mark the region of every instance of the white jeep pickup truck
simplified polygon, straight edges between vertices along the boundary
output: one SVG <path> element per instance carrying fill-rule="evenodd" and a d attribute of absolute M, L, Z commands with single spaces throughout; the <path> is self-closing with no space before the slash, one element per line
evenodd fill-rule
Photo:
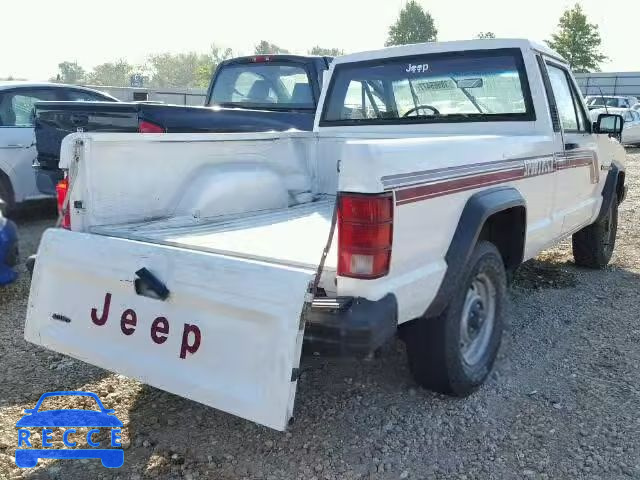
<path fill-rule="evenodd" d="M 64 227 L 45 231 L 34 270 L 25 330 L 28 341 L 282 431 L 292 415 L 303 340 L 311 351 L 367 355 L 399 333 L 406 344 L 411 371 L 420 386 L 463 397 L 481 385 L 492 368 L 502 337 L 507 276 L 526 260 L 565 237 L 572 236 L 576 265 L 599 268 L 609 263 L 615 242 L 618 204 L 625 198 L 624 150 L 615 138 L 623 124 L 619 115 L 602 115 L 593 123 L 566 62 L 549 48 L 524 40 L 484 40 L 410 45 L 337 57 L 325 79 L 313 131 L 239 134 L 170 134 L 74 133 L 64 140 L 60 161 L 68 176 L 59 187 Z"/>

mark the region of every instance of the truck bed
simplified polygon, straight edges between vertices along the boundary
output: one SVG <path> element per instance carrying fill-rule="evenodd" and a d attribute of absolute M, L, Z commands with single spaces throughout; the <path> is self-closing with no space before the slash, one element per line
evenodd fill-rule
<path fill-rule="evenodd" d="M 207 219 L 181 218 L 161 219 L 138 223 L 91 227 L 91 233 L 214 253 L 302 267 L 317 266 L 327 242 L 327 233 L 330 229 L 335 202 L 335 197 L 328 196 L 313 202 L 284 209 L 268 210 L 241 215 L 226 216 Z M 337 261 L 336 254 L 329 254 L 326 260 L 324 271 L 335 272 Z"/>

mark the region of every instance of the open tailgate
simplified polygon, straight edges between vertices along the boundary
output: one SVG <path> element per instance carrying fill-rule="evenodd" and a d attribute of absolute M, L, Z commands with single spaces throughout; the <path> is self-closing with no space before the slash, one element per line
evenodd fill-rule
<path fill-rule="evenodd" d="M 292 414 L 304 327 L 301 318 L 309 287 L 316 273 L 313 267 L 305 268 L 111 237 L 51 229 L 46 231 L 42 239 L 32 281 L 25 332 L 28 341 L 138 380 L 153 386 L 282 431 Z M 156 298 L 163 295 L 162 283 L 168 291 L 167 299 Z"/>

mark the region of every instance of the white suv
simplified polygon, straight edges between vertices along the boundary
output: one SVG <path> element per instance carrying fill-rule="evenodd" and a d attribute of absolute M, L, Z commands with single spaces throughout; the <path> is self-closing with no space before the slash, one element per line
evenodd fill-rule
<path fill-rule="evenodd" d="M 32 114 L 34 105 L 38 101 L 65 100 L 76 101 L 117 101 L 114 97 L 98 91 L 78 86 L 49 83 L 13 82 L 0 82 L 0 196 L 6 203 L 9 211 L 18 204 L 30 200 L 45 198 L 36 187 L 36 178 L 33 165 L 37 155 Z"/>

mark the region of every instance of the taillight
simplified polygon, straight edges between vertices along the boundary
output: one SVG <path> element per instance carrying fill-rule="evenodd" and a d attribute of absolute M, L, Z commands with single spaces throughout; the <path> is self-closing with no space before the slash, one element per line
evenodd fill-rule
<path fill-rule="evenodd" d="M 141 120 L 139 122 L 139 133 L 165 133 L 165 129 L 161 126 L 149 121 Z"/>
<path fill-rule="evenodd" d="M 67 207 L 66 212 L 63 213 L 64 206 L 66 197 L 68 193 L 69 183 L 66 177 L 62 180 L 56 185 L 57 201 L 58 211 L 61 216 L 62 214 L 62 221 L 60 226 L 65 229 L 70 229 L 71 225 L 70 216 L 70 209 L 68 204 Z"/>
<path fill-rule="evenodd" d="M 393 210 L 393 198 L 391 193 L 379 194 L 357 194 L 343 193 L 338 196 L 338 276 L 368 279 L 378 278 L 387 275 L 389 271 L 392 242 Z"/>

